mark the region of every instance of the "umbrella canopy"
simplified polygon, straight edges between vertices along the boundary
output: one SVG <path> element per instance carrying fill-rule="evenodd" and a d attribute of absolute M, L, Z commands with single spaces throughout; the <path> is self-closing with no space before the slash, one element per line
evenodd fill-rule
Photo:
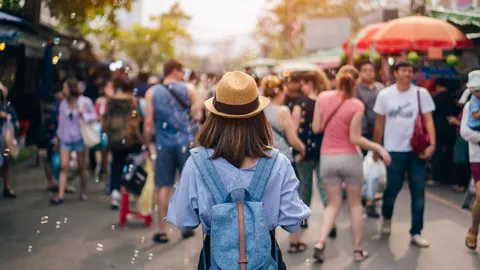
<path fill-rule="evenodd" d="M 410 16 L 393 20 L 376 33 L 373 39 L 374 48 L 379 52 L 398 52 L 406 50 L 425 51 L 432 47 L 447 49 L 473 47 L 472 41 L 467 39 L 465 35 L 454 26 L 442 20 L 423 16 Z"/>
<path fill-rule="evenodd" d="M 373 40 L 374 37 L 377 32 L 387 25 L 387 23 L 376 23 L 378 24 L 373 24 L 366 26 L 356 35 L 349 41 L 347 47 L 349 50 L 360 51 L 365 51 L 370 49 L 370 45 L 372 44 Z"/>
<path fill-rule="evenodd" d="M 320 68 L 316 65 L 308 62 L 300 61 L 287 61 L 280 64 L 275 67 L 275 72 L 292 71 L 314 71 L 319 69 Z"/>

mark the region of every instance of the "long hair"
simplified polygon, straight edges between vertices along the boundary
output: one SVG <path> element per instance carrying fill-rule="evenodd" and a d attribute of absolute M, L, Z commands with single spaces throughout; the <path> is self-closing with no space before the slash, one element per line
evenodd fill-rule
<path fill-rule="evenodd" d="M 354 96 L 354 92 L 356 87 L 356 83 L 358 79 L 359 76 L 358 71 L 354 66 L 349 65 L 345 65 L 340 69 L 338 74 L 337 77 L 337 81 L 338 85 L 337 89 L 344 92 L 347 98 L 350 98 Z"/>
<path fill-rule="evenodd" d="M 79 82 L 75 79 L 68 79 L 66 82 L 67 85 L 69 89 L 69 93 L 68 97 L 71 98 L 75 98 L 81 95 L 82 93 Z"/>
<path fill-rule="evenodd" d="M 254 158 L 269 157 L 267 151 L 272 149 L 273 140 L 270 128 L 264 113 L 261 113 L 248 119 L 229 119 L 218 116 L 212 113 L 207 118 L 205 123 L 200 130 L 196 138 L 198 145 L 208 148 L 214 148 L 214 153 L 211 159 L 223 158 L 236 167 L 240 168 L 243 161 L 246 157 Z"/>

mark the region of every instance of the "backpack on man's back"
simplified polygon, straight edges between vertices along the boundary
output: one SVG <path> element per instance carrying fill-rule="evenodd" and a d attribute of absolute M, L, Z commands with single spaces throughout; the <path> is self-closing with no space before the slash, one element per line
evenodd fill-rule
<path fill-rule="evenodd" d="M 204 269 L 215 270 L 237 269 L 244 270 L 277 270 L 279 263 L 277 245 L 272 242 L 272 238 L 268 229 L 263 207 L 262 197 L 278 154 L 278 150 L 271 150 L 271 158 L 261 158 L 257 165 L 250 187 L 246 188 L 235 186 L 227 190 L 220 178 L 205 148 L 200 147 L 191 150 L 191 155 L 197 168 L 200 172 L 215 201 L 215 205 L 212 208 L 211 237 L 210 247 L 204 247 L 203 258 Z M 244 199 L 240 201 L 232 200 L 232 194 L 244 191 Z M 210 266 L 208 269 L 205 248 L 210 248 Z"/>
<path fill-rule="evenodd" d="M 138 109 L 138 103 L 135 97 L 129 97 L 122 96 L 118 97 L 113 97 L 108 101 L 107 110 L 104 115 L 103 132 L 108 136 L 108 148 L 111 150 L 121 151 L 130 149 L 137 144 L 141 142 L 141 138 L 140 127 L 142 118 Z"/>

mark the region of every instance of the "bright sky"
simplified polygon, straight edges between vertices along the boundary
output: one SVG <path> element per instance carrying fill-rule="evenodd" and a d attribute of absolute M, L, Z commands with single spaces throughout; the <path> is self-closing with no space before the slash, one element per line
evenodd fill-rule
<path fill-rule="evenodd" d="M 197 51 L 202 54 L 208 52 L 213 42 L 234 36 L 232 37 L 238 38 L 244 42 L 249 39 L 251 33 L 255 27 L 257 19 L 261 13 L 264 5 L 264 0 L 243 0 L 239 1 L 229 0 L 177 0 L 187 14 L 193 16 L 188 28 L 197 45 Z M 143 18 L 143 23 L 148 24 L 150 15 L 157 15 L 168 10 L 170 6 L 176 2 L 176 0 L 143 0 L 144 4 L 143 10 L 145 14 Z"/>

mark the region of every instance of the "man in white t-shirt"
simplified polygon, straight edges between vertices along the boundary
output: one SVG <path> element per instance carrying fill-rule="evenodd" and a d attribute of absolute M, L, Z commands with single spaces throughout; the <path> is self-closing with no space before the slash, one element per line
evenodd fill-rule
<path fill-rule="evenodd" d="M 382 233 L 389 233 L 391 228 L 391 220 L 396 197 L 402 188 L 406 173 L 408 173 L 408 182 L 412 200 L 411 201 L 412 225 L 410 231 L 412 244 L 422 247 L 428 247 L 429 243 L 421 235 L 423 225 L 425 198 L 426 160 L 430 158 L 435 150 L 435 129 L 432 116 L 435 106 L 432 98 L 426 89 L 412 85 L 415 68 L 412 64 L 404 61 L 399 61 L 394 68 L 394 73 L 397 83 L 381 91 L 378 96 L 374 108 L 376 115 L 377 113 L 374 134 L 374 141 L 378 143 L 384 142 L 384 146 L 390 153 L 392 160 L 391 164 L 387 169 L 387 186 L 384 193 L 382 210 L 383 222 L 381 229 Z M 426 127 L 431 143 L 429 147 L 419 156 L 413 152 L 410 142 L 414 129 L 415 122 L 419 113 L 418 92 L 420 93 L 421 112 L 424 116 Z"/>

